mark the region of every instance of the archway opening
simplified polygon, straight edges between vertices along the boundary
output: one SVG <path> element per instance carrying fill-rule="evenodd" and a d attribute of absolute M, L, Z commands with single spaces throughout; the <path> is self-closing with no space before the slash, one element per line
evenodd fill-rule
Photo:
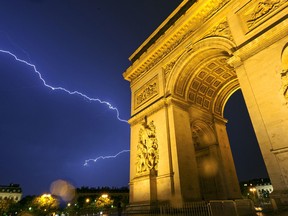
<path fill-rule="evenodd" d="M 224 117 L 228 120 L 227 125 L 227 131 L 229 138 L 234 161 L 239 182 L 244 181 L 260 178 L 268 178 L 268 174 L 264 162 L 259 146 L 248 112 L 243 96 L 242 91 L 239 89 L 231 95 L 226 104 L 224 110 Z"/>

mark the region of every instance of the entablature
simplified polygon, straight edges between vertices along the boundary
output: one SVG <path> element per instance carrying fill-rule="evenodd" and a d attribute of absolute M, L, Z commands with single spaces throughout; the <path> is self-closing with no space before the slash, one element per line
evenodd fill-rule
<path fill-rule="evenodd" d="M 125 79 L 131 82 L 139 77 L 144 73 L 149 70 L 165 57 L 170 54 L 181 44 L 181 46 L 188 46 L 189 42 L 185 43 L 190 36 L 198 29 L 201 29 L 201 26 L 214 16 L 218 12 L 226 5 L 230 2 L 234 2 L 230 0 L 211 0 L 209 1 L 198 1 L 192 4 L 190 8 L 180 17 L 164 32 L 162 32 L 162 35 L 152 44 L 135 60 L 136 52 L 146 46 L 149 39 L 149 37 L 130 58 L 130 60 L 133 59 L 132 65 L 123 73 Z M 166 23 L 172 19 L 170 15 L 163 23 L 150 37 L 150 40 L 154 36 L 160 31 L 162 26 Z M 184 5 L 194 1 L 185 0 L 171 15 L 175 15 Z M 207 32 L 200 31 L 203 38 Z"/>

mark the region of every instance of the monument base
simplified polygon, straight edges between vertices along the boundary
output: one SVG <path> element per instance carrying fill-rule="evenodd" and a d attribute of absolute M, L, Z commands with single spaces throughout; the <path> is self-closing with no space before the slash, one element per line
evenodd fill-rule
<path fill-rule="evenodd" d="M 280 210 L 287 209 L 288 203 L 288 191 L 272 191 L 274 192 L 270 195 L 271 201 L 273 208 L 275 211 Z"/>
<path fill-rule="evenodd" d="M 125 212 L 128 214 L 138 215 L 139 214 L 146 214 L 161 215 L 159 207 L 157 203 L 152 203 L 146 202 L 148 203 L 137 203 L 129 204 L 126 208 Z"/>
<path fill-rule="evenodd" d="M 179 203 L 134 203 L 129 205 L 126 209 L 125 214 L 134 215 L 153 215 L 157 216 L 172 215 L 193 215 L 197 216 L 208 215 L 222 215 L 237 216 L 255 215 L 254 205 L 251 200 L 240 199 L 238 200 L 215 200 L 207 202 L 205 201 Z"/>

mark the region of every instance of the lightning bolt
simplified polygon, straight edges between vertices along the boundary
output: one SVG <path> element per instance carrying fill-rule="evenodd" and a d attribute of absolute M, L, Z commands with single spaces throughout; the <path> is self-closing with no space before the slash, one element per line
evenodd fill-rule
<path fill-rule="evenodd" d="M 63 91 L 71 95 L 78 95 L 90 101 L 95 101 L 100 103 L 101 104 L 105 104 L 110 109 L 116 112 L 117 116 L 117 119 L 122 122 L 128 123 L 128 121 L 120 118 L 119 110 L 115 107 L 110 104 L 109 102 L 100 100 L 99 98 L 92 98 L 78 91 L 71 91 L 65 88 L 61 87 L 55 87 L 48 84 L 46 82 L 39 71 L 37 69 L 35 65 L 17 57 L 17 56 L 9 51 L 4 50 L 0 49 L 0 52 L 11 56 L 17 61 L 27 65 L 33 68 L 35 73 L 37 73 L 37 74 L 39 78 L 42 82 L 44 86 L 54 91 L 56 90 L 61 91 Z"/>
<path fill-rule="evenodd" d="M 90 161 L 97 162 L 97 160 L 102 159 L 108 159 L 113 158 L 113 159 L 120 155 L 121 154 L 128 152 L 130 152 L 130 150 L 123 150 L 119 152 L 115 155 L 111 156 L 100 156 L 94 159 L 89 159 L 85 160 L 84 166 L 88 166 L 88 164 Z"/>
<path fill-rule="evenodd" d="M 17 57 L 17 56 L 9 51 L 0 49 L 0 52 L 11 56 L 17 61 L 22 63 L 33 68 L 34 72 L 38 75 L 39 78 L 42 82 L 44 86 L 54 91 L 57 90 L 59 91 L 63 91 L 71 95 L 77 95 L 82 97 L 90 101 L 95 101 L 100 103 L 101 104 L 105 104 L 110 109 L 116 112 L 117 115 L 117 119 L 122 122 L 128 123 L 128 121 L 120 118 L 120 114 L 118 109 L 110 104 L 109 102 L 100 100 L 99 98 L 92 98 L 78 91 L 71 91 L 65 88 L 61 87 L 55 87 L 48 84 L 46 82 L 42 75 L 37 69 L 35 65 Z M 121 154 L 128 152 L 130 152 L 130 150 L 123 150 L 112 156 L 99 156 L 98 158 L 85 160 L 85 162 L 84 166 L 87 166 L 90 161 L 94 161 L 95 162 L 100 159 L 106 159 L 115 158 Z"/>

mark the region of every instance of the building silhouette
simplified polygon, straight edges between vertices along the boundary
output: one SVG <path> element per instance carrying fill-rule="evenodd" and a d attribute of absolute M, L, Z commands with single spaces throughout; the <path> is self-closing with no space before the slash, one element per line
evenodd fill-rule
<path fill-rule="evenodd" d="M 22 196 L 22 190 L 19 184 L 12 184 L 11 182 L 11 184 L 7 186 L 3 185 L 0 185 L 0 200 L 3 199 L 8 199 L 12 200 L 16 202 L 20 201 Z"/>

